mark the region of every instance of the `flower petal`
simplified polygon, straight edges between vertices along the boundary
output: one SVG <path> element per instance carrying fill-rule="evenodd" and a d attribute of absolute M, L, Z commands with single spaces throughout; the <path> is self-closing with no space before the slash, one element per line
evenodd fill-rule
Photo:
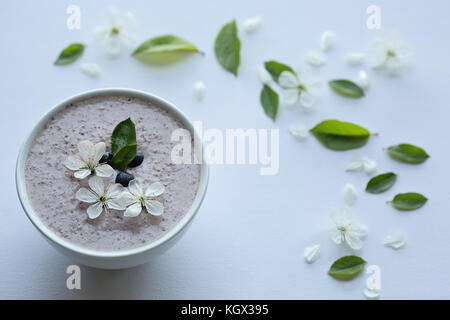
<path fill-rule="evenodd" d="M 158 201 L 154 200 L 145 200 L 145 206 L 147 210 L 148 213 L 155 216 L 159 216 L 163 214 L 164 210 L 163 204 Z"/>
<path fill-rule="evenodd" d="M 261 17 L 259 16 L 255 16 L 257 17 L 252 17 L 247 19 L 244 23 L 244 31 L 247 33 L 252 33 L 257 30 L 261 22 Z"/>
<path fill-rule="evenodd" d="M 93 192 L 100 196 L 104 194 L 104 183 L 102 178 L 95 176 L 94 176 L 90 178 L 88 182 L 89 186 Z"/>
<path fill-rule="evenodd" d="M 113 199 L 107 200 L 107 207 L 113 209 L 121 211 L 121 210 L 125 210 L 126 206 L 126 203 L 119 198 L 115 198 Z"/>
<path fill-rule="evenodd" d="M 98 27 L 94 29 L 94 35 L 95 41 L 99 43 L 100 44 L 104 44 L 109 35 L 110 31 L 110 28 L 106 27 Z"/>
<path fill-rule="evenodd" d="M 333 228 L 330 232 L 330 234 L 331 240 L 337 244 L 341 244 L 342 243 L 344 239 L 343 240 L 343 235 L 341 231 L 335 228 Z"/>
<path fill-rule="evenodd" d="M 406 239 L 404 234 L 400 232 L 396 232 L 392 234 L 387 236 L 386 237 L 384 240 L 384 245 L 390 247 L 395 248 L 393 249 L 398 249 L 404 246 L 406 242 Z"/>
<path fill-rule="evenodd" d="M 142 210 L 142 206 L 141 206 L 140 202 L 138 202 L 130 206 L 125 210 L 124 215 L 124 216 L 129 217 L 135 217 L 139 215 L 140 214 Z"/>
<path fill-rule="evenodd" d="M 103 204 L 100 202 L 98 202 L 88 207 L 87 212 L 90 219 L 94 219 L 98 217 L 102 213 L 103 209 Z"/>
<path fill-rule="evenodd" d="M 361 238 L 354 235 L 348 232 L 345 235 L 345 240 L 348 245 L 354 250 L 360 250 L 363 246 L 363 241 Z"/>
<path fill-rule="evenodd" d="M 269 72 L 268 72 L 264 66 L 259 65 L 257 68 L 257 73 L 258 77 L 263 84 L 267 84 L 271 83 L 272 79 L 272 77 Z"/>
<path fill-rule="evenodd" d="M 83 170 L 76 171 L 74 174 L 75 178 L 79 179 L 83 179 L 90 175 L 91 174 L 91 170 L 87 169 L 81 169 Z"/>
<path fill-rule="evenodd" d="M 95 155 L 95 148 L 92 142 L 87 140 L 83 140 L 85 141 L 81 141 L 78 145 L 79 153 L 82 160 L 87 163 L 88 161 L 92 161 L 94 159 Z"/>
<path fill-rule="evenodd" d="M 354 204 L 356 201 L 358 197 L 358 192 L 356 188 L 353 184 L 348 183 L 348 184 L 345 185 L 343 189 L 344 200 L 346 204 L 350 206 Z"/>
<path fill-rule="evenodd" d="M 366 226 L 362 224 L 357 222 L 354 222 L 348 227 L 347 234 L 351 234 L 351 235 L 356 237 L 363 238 L 367 236 L 368 232 L 367 228 Z"/>
<path fill-rule="evenodd" d="M 109 7 L 108 10 L 108 18 L 109 22 L 112 27 L 117 27 L 118 25 L 119 16 L 117 8 L 113 7 Z"/>
<path fill-rule="evenodd" d="M 314 96 L 309 93 L 310 92 L 305 91 L 300 94 L 300 102 L 303 107 L 308 108 L 312 107 L 313 103 L 314 105 L 315 100 Z"/>
<path fill-rule="evenodd" d="M 309 51 L 307 54 L 306 58 L 306 62 L 310 65 L 314 67 L 319 67 L 325 64 L 326 62 L 325 58 L 319 52 L 313 51 Z"/>
<path fill-rule="evenodd" d="M 92 63 L 83 63 L 79 65 L 80 70 L 85 74 L 92 77 L 96 77 L 99 76 L 100 72 L 100 68 L 98 64 Z"/>
<path fill-rule="evenodd" d="M 98 164 L 98 163 L 104 154 L 106 150 L 106 146 L 104 142 L 99 142 L 94 146 L 95 150 L 95 154 L 94 159 L 95 165 Z"/>
<path fill-rule="evenodd" d="M 400 74 L 402 67 L 401 63 L 399 58 L 395 57 L 391 57 L 387 59 L 385 64 L 388 74 L 392 76 L 397 76 Z"/>
<path fill-rule="evenodd" d="M 100 164 L 95 168 L 95 172 L 97 176 L 102 177 L 109 177 L 115 173 L 114 169 L 109 165 L 107 164 Z"/>
<path fill-rule="evenodd" d="M 283 71 L 280 75 L 278 79 L 278 82 L 281 87 L 285 89 L 290 89 L 295 88 L 296 90 L 299 83 L 298 77 L 293 73 L 289 71 Z"/>
<path fill-rule="evenodd" d="M 385 64 L 387 57 L 386 53 L 389 48 L 388 44 L 384 39 L 380 38 L 376 38 L 373 42 L 371 48 L 372 46 L 372 54 L 370 62 L 370 66 L 373 68 L 379 68 Z"/>
<path fill-rule="evenodd" d="M 375 173 L 377 169 L 377 163 L 375 160 L 365 157 L 362 158 L 363 168 L 367 175 L 371 175 Z"/>
<path fill-rule="evenodd" d="M 320 243 L 316 245 L 310 247 L 306 247 L 304 250 L 304 258 L 307 263 L 312 263 L 316 261 L 319 258 L 321 249 Z"/>
<path fill-rule="evenodd" d="M 142 187 L 139 180 L 135 179 L 134 179 L 130 181 L 128 187 L 129 191 L 136 196 L 143 196 L 144 194 Z"/>
<path fill-rule="evenodd" d="M 336 36 L 334 32 L 330 31 L 324 31 L 320 39 L 320 46 L 321 50 L 325 52 L 332 48 L 334 45 L 336 41 Z"/>
<path fill-rule="evenodd" d="M 308 137 L 309 131 L 306 127 L 301 125 L 296 125 L 298 126 L 290 126 L 288 130 L 291 134 L 293 136 L 298 140 L 304 141 Z"/>
<path fill-rule="evenodd" d="M 293 104 L 297 103 L 299 94 L 297 89 L 295 88 L 293 89 L 287 89 L 281 90 L 280 95 L 280 99 L 283 104 L 288 105 L 295 105 Z"/>
<path fill-rule="evenodd" d="M 158 182 L 155 182 L 148 187 L 145 193 L 145 196 L 148 197 L 156 197 L 160 195 L 165 191 L 165 187 L 162 183 Z"/>
<path fill-rule="evenodd" d="M 78 157 L 70 156 L 65 160 L 64 164 L 68 169 L 73 170 L 78 170 L 83 168 L 86 166 L 84 162 L 80 159 Z"/>
<path fill-rule="evenodd" d="M 364 165 L 361 157 L 358 157 L 354 159 L 345 167 L 345 171 L 353 171 L 353 172 L 357 171 L 361 171 L 364 167 Z"/>
<path fill-rule="evenodd" d="M 193 86 L 194 94 L 198 101 L 202 101 L 204 99 L 205 93 L 205 84 L 202 82 L 201 81 L 197 81 Z"/>
<path fill-rule="evenodd" d="M 362 89 L 366 90 L 369 88 L 370 82 L 367 74 L 365 71 L 361 70 L 360 72 L 359 70 L 358 76 L 357 83 Z"/>
<path fill-rule="evenodd" d="M 349 65 L 354 66 L 359 65 L 363 63 L 365 59 L 365 54 L 360 52 L 351 52 L 346 55 L 346 60 Z"/>
<path fill-rule="evenodd" d="M 116 183 L 108 185 L 106 193 L 106 197 L 109 199 L 118 198 L 124 192 L 124 188 L 121 184 L 117 183 Z"/>
<path fill-rule="evenodd" d="M 80 188 L 76 193 L 75 195 L 76 199 L 80 201 L 89 203 L 93 203 L 98 201 L 98 197 L 90 190 L 86 188 Z"/>
<path fill-rule="evenodd" d="M 115 36 L 110 36 L 106 39 L 105 46 L 106 50 L 108 54 L 112 57 L 116 57 L 117 56 L 121 53 L 122 49 L 122 44 L 119 37 Z"/>

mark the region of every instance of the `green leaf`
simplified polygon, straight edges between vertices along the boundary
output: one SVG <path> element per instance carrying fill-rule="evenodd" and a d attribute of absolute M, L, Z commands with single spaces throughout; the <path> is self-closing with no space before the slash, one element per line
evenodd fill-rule
<path fill-rule="evenodd" d="M 349 280 L 355 278 L 364 268 L 366 261 L 361 258 L 357 256 L 344 256 L 333 263 L 328 272 L 329 275 L 341 280 Z"/>
<path fill-rule="evenodd" d="M 392 201 L 388 202 L 391 203 L 396 209 L 400 210 L 405 211 L 415 210 L 421 208 L 428 200 L 426 197 L 421 194 L 417 193 L 411 193 L 413 192 L 409 193 L 397 194 Z"/>
<path fill-rule="evenodd" d="M 137 152 L 136 135 L 135 126 L 133 122 L 129 118 L 119 123 L 114 129 L 111 138 L 111 148 L 113 155 L 111 162 L 111 166 L 117 170 L 124 171 L 127 166 L 135 157 Z"/>
<path fill-rule="evenodd" d="M 284 71 L 289 71 L 295 74 L 294 70 L 290 67 L 284 64 L 280 63 L 276 61 L 268 61 L 264 63 L 266 69 L 272 77 L 274 81 L 278 83 L 278 81 L 280 74 Z"/>
<path fill-rule="evenodd" d="M 260 95 L 260 100 L 261 104 L 263 107 L 265 114 L 273 120 L 275 120 L 277 115 L 279 103 L 279 98 L 277 93 L 269 86 L 268 85 L 264 85 Z"/>
<path fill-rule="evenodd" d="M 370 132 L 366 129 L 358 125 L 347 122 L 343 122 L 336 120 L 324 120 L 309 131 L 326 147 L 335 150 L 346 150 L 358 148 L 364 146 L 367 142 L 370 136 Z"/>
<path fill-rule="evenodd" d="M 389 173 L 381 174 L 374 177 L 368 182 L 366 189 L 367 192 L 375 194 L 381 193 L 386 191 L 392 187 L 395 183 L 398 176 L 394 173 L 390 172 Z"/>
<path fill-rule="evenodd" d="M 363 96 L 364 96 L 364 92 L 362 88 L 357 85 L 353 82 L 348 80 L 338 79 L 340 80 L 332 80 L 328 82 L 330 87 L 337 93 L 343 96 L 353 98 L 359 98 Z"/>
<path fill-rule="evenodd" d="M 183 59 L 192 53 L 200 52 L 196 46 L 190 42 L 174 35 L 164 35 L 162 36 L 154 37 L 142 43 L 132 54 L 135 57 L 144 62 L 152 64 L 166 64 L 178 61 Z"/>
<path fill-rule="evenodd" d="M 83 54 L 85 47 L 83 44 L 79 43 L 74 43 L 63 49 L 59 56 L 54 63 L 56 65 L 66 65 L 74 62 L 75 61 Z"/>
<path fill-rule="evenodd" d="M 425 150 L 419 147 L 409 144 L 399 144 L 399 145 L 388 147 L 388 153 L 390 157 L 396 160 L 404 163 L 415 164 L 419 164 L 425 162 L 429 157 Z"/>
<path fill-rule="evenodd" d="M 226 70 L 232 73 L 237 77 L 238 68 L 240 64 L 240 41 L 238 37 L 238 31 L 235 19 L 233 21 L 223 26 L 218 35 L 216 39 L 214 48 L 216 57 L 221 66 Z"/>

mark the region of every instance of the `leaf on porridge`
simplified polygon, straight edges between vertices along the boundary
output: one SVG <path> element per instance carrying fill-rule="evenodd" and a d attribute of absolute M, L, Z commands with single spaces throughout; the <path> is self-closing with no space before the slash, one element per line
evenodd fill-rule
<path fill-rule="evenodd" d="M 137 150 L 135 124 L 128 118 L 117 125 L 114 129 L 111 138 L 111 148 L 113 155 L 111 162 L 111 166 L 116 169 L 122 171 L 126 169 L 127 165 L 136 157 Z"/>

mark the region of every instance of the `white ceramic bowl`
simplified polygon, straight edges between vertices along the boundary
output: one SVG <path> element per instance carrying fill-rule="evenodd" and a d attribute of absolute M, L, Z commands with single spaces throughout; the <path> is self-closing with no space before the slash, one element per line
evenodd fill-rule
<path fill-rule="evenodd" d="M 185 127 L 190 131 L 192 136 L 201 141 L 190 120 L 180 110 L 170 103 L 154 95 L 139 90 L 116 88 L 108 88 L 88 91 L 68 98 L 56 105 L 41 118 L 26 139 L 19 152 L 16 168 L 16 186 L 19 198 L 23 208 L 28 217 L 34 225 L 52 246 L 75 261 L 88 266 L 105 269 L 119 269 L 133 267 L 145 263 L 170 248 L 184 233 L 191 223 L 203 200 L 208 184 L 208 166 L 204 160 L 201 166 L 201 171 L 198 191 L 191 207 L 179 223 L 161 238 L 149 244 L 137 248 L 117 251 L 102 251 L 85 248 L 63 239 L 57 235 L 42 222 L 34 210 L 28 198 L 25 180 L 25 166 L 29 151 L 36 137 L 50 118 L 71 103 L 95 96 L 106 95 L 122 94 L 143 99 L 169 112 L 182 122 Z"/>

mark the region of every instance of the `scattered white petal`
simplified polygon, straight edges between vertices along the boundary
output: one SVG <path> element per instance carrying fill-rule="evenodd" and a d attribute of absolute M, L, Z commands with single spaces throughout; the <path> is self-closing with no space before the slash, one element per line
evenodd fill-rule
<path fill-rule="evenodd" d="M 255 16 L 257 17 L 252 17 L 247 19 L 244 23 L 244 29 L 246 33 L 252 33 L 258 29 L 261 22 L 261 17 L 259 16 Z"/>
<path fill-rule="evenodd" d="M 369 88 L 370 82 L 367 74 L 364 70 L 360 70 L 362 71 L 359 71 L 358 76 L 357 83 L 362 89 L 366 90 Z"/>
<path fill-rule="evenodd" d="M 203 82 L 199 81 L 198 81 L 193 85 L 194 94 L 198 101 L 202 101 L 204 99 L 205 93 L 205 85 Z"/>
<path fill-rule="evenodd" d="M 344 200 L 347 205 L 351 206 L 355 203 L 358 198 L 358 192 L 356 188 L 353 184 L 348 183 L 344 186 L 343 190 Z"/>
<path fill-rule="evenodd" d="M 321 50 L 325 52 L 332 48 L 334 45 L 336 41 L 336 36 L 334 32 L 330 31 L 324 31 L 320 39 L 320 46 Z"/>
<path fill-rule="evenodd" d="M 94 63 L 83 63 L 79 65 L 80 70 L 85 74 L 92 77 L 96 77 L 99 76 L 100 72 L 100 66 Z"/>
<path fill-rule="evenodd" d="M 307 263 L 312 263 L 316 261 L 319 258 L 321 250 L 321 246 L 320 244 L 316 244 L 316 245 L 310 247 L 306 247 L 304 250 L 304 258 Z"/>
<path fill-rule="evenodd" d="M 309 51 L 307 54 L 306 58 L 306 62 L 310 65 L 315 67 L 319 67 L 325 64 L 326 62 L 326 61 L 322 54 L 316 51 Z"/>
<path fill-rule="evenodd" d="M 363 157 L 362 160 L 363 164 L 363 168 L 367 175 L 371 175 L 375 173 L 377 169 L 377 163 L 375 160 L 365 157 Z"/>
<path fill-rule="evenodd" d="M 387 236 L 384 241 L 384 245 L 390 247 L 395 248 L 393 249 L 398 249 L 404 246 L 406 242 L 406 239 L 404 234 L 400 232 L 396 232 L 392 234 Z"/>
<path fill-rule="evenodd" d="M 365 59 L 365 55 L 364 53 L 356 52 L 350 52 L 352 53 L 348 53 L 346 57 L 346 60 L 349 65 L 354 66 L 359 65 L 363 63 Z"/>
<path fill-rule="evenodd" d="M 264 66 L 260 65 L 257 68 L 257 73 L 258 77 L 263 84 L 267 84 L 271 83 L 272 79 L 272 77 L 269 72 L 268 72 Z"/>
<path fill-rule="evenodd" d="M 360 171 L 365 171 L 367 175 L 371 175 L 375 173 L 377 169 L 377 165 L 376 161 L 367 157 L 357 156 L 359 157 L 356 157 L 345 167 L 345 171 L 357 172 Z"/>
<path fill-rule="evenodd" d="M 371 289 L 366 287 L 363 291 L 364 296 L 369 300 L 374 300 L 379 299 L 380 295 L 380 290 L 375 289 Z"/>
<path fill-rule="evenodd" d="M 309 132 L 309 131 L 305 126 L 301 125 L 298 125 L 294 126 L 290 126 L 288 130 L 291 134 L 293 136 L 298 140 L 303 141 L 307 139 Z"/>

